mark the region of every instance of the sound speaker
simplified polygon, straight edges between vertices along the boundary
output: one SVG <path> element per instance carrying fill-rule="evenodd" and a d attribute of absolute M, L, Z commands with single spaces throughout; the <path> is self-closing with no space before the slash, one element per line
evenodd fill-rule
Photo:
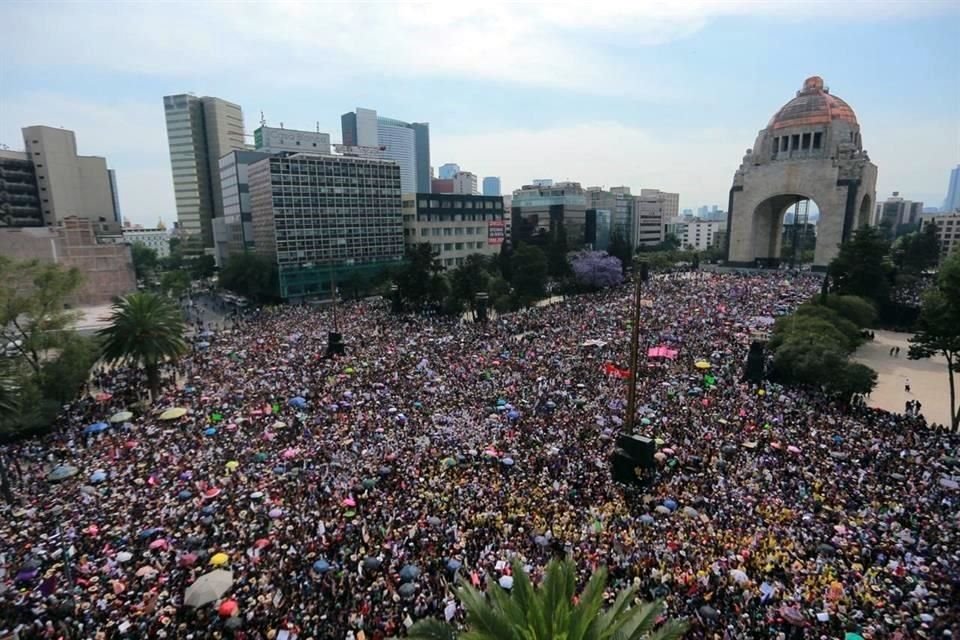
<path fill-rule="evenodd" d="M 765 377 L 765 342 L 754 340 L 751 345 L 747 358 L 744 375 L 745 380 L 753 382 L 761 382 Z"/>
<path fill-rule="evenodd" d="M 618 449 L 613 453 L 611 470 L 613 481 L 628 485 L 641 484 L 642 466 L 623 449 Z"/>
<path fill-rule="evenodd" d="M 649 264 L 645 259 L 639 263 L 639 277 L 642 282 L 647 282 L 649 278 Z"/>
<path fill-rule="evenodd" d="M 654 456 L 655 450 L 655 443 L 649 438 L 627 434 L 620 434 L 617 439 L 617 448 L 624 451 L 633 459 L 637 465 L 647 468 L 651 468 L 655 466 Z"/>
<path fill-rule="evenodd" d="M 328 344 L 326 353 L 326 357 L 329 358 L 335 355 L 341 356 L 345 355 L 345 343 L 344 345 L 342 334 L 338 332 L 328 332 Z"/>

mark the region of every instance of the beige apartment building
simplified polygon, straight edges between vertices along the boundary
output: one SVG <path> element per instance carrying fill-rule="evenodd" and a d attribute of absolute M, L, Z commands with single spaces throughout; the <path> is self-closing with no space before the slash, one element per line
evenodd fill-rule
<path fill-rule="evenodd" d="M 443 268 L 450 269 L 462 265 L 469 255 L 478 254 L 488 256 L 497 255 L 506 236 L 508 223 L 504 217 L 503 197 L 499 196 L 483 196 L 467 194 L 419 193 L 404 195 L 402 203 L 404 243 L 407 247 L 423 243 L 429 243 Z"/>

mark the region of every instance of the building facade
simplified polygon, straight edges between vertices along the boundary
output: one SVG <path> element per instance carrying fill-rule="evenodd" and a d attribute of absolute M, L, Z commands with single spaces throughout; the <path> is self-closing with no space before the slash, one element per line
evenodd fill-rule
<path fill-rule="evenodd" d="M 578 182 L 560 182 L 553 184 L 551 180 L 551 186 L 526 185 L 514 191 L 511 209 L 511 235 L 513 243 L 522 242 L 534 244 L 545 244 L 550 233 L 563 225 L 567 238 L 567 243 L 570 249 L 576 249 L 586 245 L 586 215 L 587 205 L 585 192 Z"/>
<path fill-rule="evenodd" d="M 465 171 L 461 171 L 453 176 L 453 193 L 469 195 L 479 195 L 478 188 L 478 179 L 476 175 L 471 172 Z"/>
<path fill-rule="evenodd" d="M 376 272 L 402 261 L 404 252 L 400 168 L 394 161 L 331 155 L 288 154 L 271 156 L 248 165 L 248 178 L 255 251 L 273 261 L 278 268 L 280 295 L 285 299 L 297 300 L 330 293 L 330 280 L 342 281 L 355 272 Z"/>
<path fill-rule="evenodd" d="M 672 216 L 666 215 L 667 208 L 661 191 L 654 189 L 642 189 L 640 195 L 634 196 L 633 213 L 631 224 L 631 244 L 635 247 L 656 245 L 665 239 L 665 224 Z"/>
<path fill-rule="evenodd" d="M 160 228 L 138 229 L 125 228 L 122 233 L 124 241 L 131 245 L 136 244 L 140 244 L 156 252 L 158 258 L 165 258 L 170 256 L 170 235 L 166 229 Z"/>
<path fill-rule="evenodd" d="M 403 203 L 403 220 L 404 242 L 408 246 L 424 243 L 430 243 L 442 266 L 447 269 L 462 265 L 467 256 L 474 254 L 489 256 L 498 254 L 505 237 L 505 217 L 502 197 L 459 194 L 418 193 L 405 196 Z"/>
<path fill-rule="evenodd" d="M 942 262 L 949 254 L 960 249 L 960 212 L 951 214 L 929 215 L 921 217 L 921 230 L 926 226 L 930 224 L 936 224 L 937 235 L 940 248 L 939 260 Z"/>
<path fill-rule="evenodd" d="M 452 178 L 448 179 L 435 179 L 437 178 L 431 180 L 431 186 L 430 193 L 454 193 L 454 182 Z"/>
<path fill-rule="evenodd" d="M 45 226 L 39 188 L 37 182 L 34 166 L 25 152 L 0 150 L 0 227 L 20 227 Z"/>
<path fill-rule="evenodd" d="M 222 192 L 219 182 L 219 159 L 232 150 L 246 150 L 243 132 L 243 118 L 240 106 L 215 97 L 199 97 L 187 94 L 164 96 L 165 117 L 178 221 L 178 232 L 186 241 L 184 246 L 214 252 L 213 221 L 222 211 Z"/>
<path fill-rule="evenodd" d="M 269 157 L 270 153 L 255 151 L 233 151 L 220 158 L 219 172 L 223 206 L 223 215 L 213 219 L 213 227 L 215 256 L 218 266 L 224 266 L 231 255 L 243 252 L 253 248 L 254 243 L 248 179 L 248 168 L 250 164 Z"/>
<path fill-rule="evenodd" d="M 34 260 L 59 264 L 67 268 L 76 268 L 84 275 L 80 287 L 68 300 L 68 304 L 79 307 L 108 304 L 116 297 L 122 296 L 137 290 L 130 248 L 127 244 L 101 241 L 95 228 L 99 223 L 86 218 L 68 217 L 54 226 L 38 227 L 0 228 L 0 255 L 20 261 Z"/>
<path fill-rule="evenodd" d="M 54 226 L 71 217 L 84 218 L 93 221 L 117 221 L 112 187 L 106 161 L 103 157 L 78 155 L 74 131 L 44 126 L 30 126 L 22 129 L 26 157 L 33 163 L 44 225 Z"/>
<path fill-rule="evenodd" d="M 383 148 L 383 157 L 396 162 L 400 167 L 403 193 L 425 192 L 430 190 L 429 123 L 412 123 L 378 116 L 375 110 L 358 108 L 355 112 L 343 114 L 341 118 L 343 144 L 349 146 L 372 147 L 378 146 Z"/>
<path fill-rule="evenodd" d="M 491 176 L 483 178 L 482 186 L 483 195 L 488 196 L 501 196 L 501 181 L 499 177 Z"/>
<path fill-rule="evenodd" d="M 254 145 L 256 151 L 264 153 L 295 152 L 326 154 L 331 154 L 330 134 L 326 133 L 307 131 L 270 127 L 263 125 L 254 130 Z"/>
<path fill-rule="evenodd" d="M 455 163 L 447 163 L 440 166 L 437 174 L 438 178 L 444 180 L 451 179 L 461 170 L 459 165 Z"/>
<path fill-rule="evenodd" d="M 700 251 L 719 246 L 726 231 L 725 222 L 702 220 L 683 221 L 676 227 L 682 248 L 689 248 Z"/>
<path fill-rule="evenodd" d="M 960 211 L 960 164 L 951 171 L 947 192 L 943 205 L 942 212 L 949 213 Z"/>
<path fill-rule="evenodd" d="M 634 199 L 628 186 L 620 186 L 605 190 L 600 187 L 589 187 L 585 194 L 588 209 L 608 211 L 610 216 L 610 238 L 618 236 L 628 243 L 632 243 L 632 227 Z M 633 250 L 637 246 L 632 245 Z"/>
<path fill-rule="evenodd" d="M 889 233 L 893 239 L 916 228 L 919 224 L 923 209 L 923 203 L 910 201 L 900 197 L 899 192 L 893 192 L 892 196 L 888 197 L 885 201 L 877 205 L 874 218 L 871 222 L 889 230 Z"/>

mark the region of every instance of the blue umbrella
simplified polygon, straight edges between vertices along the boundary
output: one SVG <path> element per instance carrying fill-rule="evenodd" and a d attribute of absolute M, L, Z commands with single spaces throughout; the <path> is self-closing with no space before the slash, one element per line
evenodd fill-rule
<path fill-rule="evenodd" d="M 513 466 L 514 464 L 514 460 L 510 457 L 504 457 L 501 461 L 503 465 L 508 466 Z"/>
<path fill-rule="evenodd" d="M 107 478 L 107 473 L 102 470 L 96 470 L 90 477 L 90 482 L 95 484 L 97 483 L 104 482 Z"/>
<path fill-rule="evenodd" d="M 639 519 L 642 523 L 647 524 L 652 524 L 654 521 L 654 517 L 648 514 L 642 514 Z"/>
<path fill-rule="evenodd" d="M 192 497 L 192 493 L 187 490 L 183 490 L 179 492 L 178 497 L 181 501 L 185 501 L 188 500 Z"/>
<path fill-rule="evenodd" d="M 207 436 L 212 436 L 216 434 L 217 430 L 212 427 L 208 427 L 210 428 L 205 429 L 203 433 Z"/>
<path fill-rule="evenodd" d="M 147 539 L 163 531 L 163 529 L 159 527 L 152 527 L 139 532 L 138 537 L 142 540 Z"/>
<path fill-rule="evenodd" d="M 313 563 L 312 567 L 314 571 L 321 574 L 326 572 L 330 570 L 331 566 L 328 561 L 321 559 Z"/>
<path fill-rule="evenodd" d="M 504 401 L 502 398 L 497 400 L 496 405 L 499 407 L 505 406 L 507 404 L 505 399 Z"/>
<path fill-rule="evenodd" d="M 515 410 L 511 410 L 508 414 L 508 418 L 515 421 L 515 420 L 519 419 L 520 415 L 520 413 L 519 412 Z"/>
<path fill-rule="evenodd" d="M 663 506 L 671 511 L 675 511 L 679 505 L 675 500 L 668 498 L 663 502 Z"/>
<path fill-rule="evenodd" d="M 555 409 L 557 405 L 554 401 L 551 400 L 546 402 L 545 406 L 549 409 Z"/>
<path fill-rule="evenodd" d="M 538 546 L 547 546 L 549 542 L 547 538 L 541 535 L 536 535 L 533 540 Z"/>
<path fill-rule="evenodd" d="M 279 465 L 275 467 L 274 466 L 273 471 L 274 473 L 279 475 L 285 473 L 286 470 L 284 466 Z"/>
<path fill-rule="evenodd" d="M 216 509 L 214 505 L 205 505 L 201 510 L 202 513 L 206 515 L 211 515 L 215 513 Z"/>
<path fill-rule="evenodd" d="M 83 434 L 92 434 L 101 432 L 107 430 L 110 426 L 105 422 L 98 422 L 90 425 L 83 429 Z"/>
<path fill-rule="evenodd" d="M 401 570 L 399 574 L 402 580 L 407 582 L 415 580 L 420 574 L 419 568 L 414 565 L 405 565 Z"/>
<path fill-rule="evenodd" d="M 446 564 L 446 568 L 451 572 L 455 572 L 462 567 L 462 563 L 460 561 L 450 558 Z"/>
<path fill-rule="evenodd" d="M 304 397 L 297 396 L 292 398 L 288 401 L 288 404 L 293 407 L 301 409 L 307 406 L 307 402 Z"/>
<path fill-rule="evenodd" d="M 396 415 L 396 420 L 401 423 L 406 421 L 407 419 L 405 415 L 401 413 L 400 413 Z"/>

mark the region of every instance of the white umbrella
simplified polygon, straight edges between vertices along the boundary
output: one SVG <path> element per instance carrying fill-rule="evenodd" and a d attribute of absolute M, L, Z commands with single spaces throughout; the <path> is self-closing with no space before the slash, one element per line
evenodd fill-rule
<path fill-rule="evenodd" d="M 184 596 L 184 605 L 196 608 L 215 601 L 222 597 L 233 585 L 233 572 L 226 570 L 214 570 L 202 576 L 186 589 Z"/>
<path fill-rule="evenodd" d="M 512 576 L 502 576 L 498 582 L 500 586 L 504 589 L 511 589 L 513 585 L 513 580 Z"/>

